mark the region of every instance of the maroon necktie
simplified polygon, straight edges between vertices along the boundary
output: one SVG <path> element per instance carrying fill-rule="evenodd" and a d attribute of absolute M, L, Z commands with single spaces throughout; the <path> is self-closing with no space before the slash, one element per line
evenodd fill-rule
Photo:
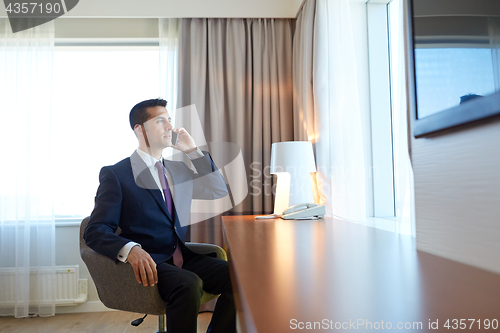
<path fill-rule="evenodd" d="M 160 181 L 164 195 L 168 211 L 175 224 L 174 215 L 174 206 L 171 194 L 165 173 L 164 167 L 159 160 L 155 165 L 157 169 Z M 173 261 L 176 266 L 180 268 L 182 267 L 183 261 L 182 254 L 180 249 L 179 242 L 177 242 L 176 248 L 173 255 Z"/>

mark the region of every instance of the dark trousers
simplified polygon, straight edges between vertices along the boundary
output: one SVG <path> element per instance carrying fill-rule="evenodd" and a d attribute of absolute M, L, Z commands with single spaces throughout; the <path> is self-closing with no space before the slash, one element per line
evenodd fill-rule
<path fill-rule="evenodd" d="M 236 332 L 236 313 L 229 272 L 228 263 L 223 260 L 203 255 L 196 254 L 183 247 L 183 256 L 184 262 L 181 269 L 173 265 L 171 260 L 157 264 L 158 278 L 158 288 L 161 296 L 168 304 L 166 309 L 167 321 L 167 332 L 172 333 L 197 333 L 197 318 L 202 294 L 204 290 L 212 294 L 220 294 L 207 332 L 220 333 L 231 333 Z"/>

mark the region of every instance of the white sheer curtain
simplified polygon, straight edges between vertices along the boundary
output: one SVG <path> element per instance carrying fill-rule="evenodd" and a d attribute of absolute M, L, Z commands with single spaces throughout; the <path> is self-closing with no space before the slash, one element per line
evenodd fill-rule
<path fill-rule="evenodd" d="M 43 316 L 55 315 L 55 230 L 52 200 L 52 172 L 50 144 L 51 136 L 51 104 L 52 64 L 54 44 L 54 25 L 53 21 L 31 29 L 13 34 L 7 19 L 0 19 L 0 113 L 1 124 L 0 139 L 2 146 L 2 162 L 0 166 L 0 315 L 13 315 L 17 317 L 24 317 L 36 314 Z M 67 126 L 72 126 L 69 117 Z M 67 167 L 72 168 L 69 162 Z"/>
<path fill-rule="evenodd" d="M 162 96 L 168 103 L 168 108 L 172 117 L 175 116 L 175 110 L 177 106 L 178 65 L 179 45 L 179 25 L 182 19 L 174 18 L 167 18 L 165 19 L 159 19 L 159 34 L 160 56 L 160 92 Z"/>
<path fill-rule="evenodd" d="M 363 151 L 354 48 L 351 27 L 349 0 L 307 0 L 297 20 L 297 26 L 294 41 L 294 102 L 295 136 L 296 140 L 310 140 L 314 143 L 317 167 L 316 180 L 318 192 L 318 201 L 326 204 L 328 214 L 351 220 L 364 221 L 366 217 L 365 188 L 365 169 Z"/>

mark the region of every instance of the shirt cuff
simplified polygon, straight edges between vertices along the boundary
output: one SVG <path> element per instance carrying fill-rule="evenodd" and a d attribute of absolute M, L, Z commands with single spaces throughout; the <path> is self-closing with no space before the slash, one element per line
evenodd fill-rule
<path fill-rule="evenodd" d="M 129 242 L 123 246 L 120 250 L 117 255 L 117 259 L 122 262 L 127 263 L 127 258 L 131 250 L 134 246 L 138 246 L 142 248 L 140 244 L 133 242 Z"/>
<path fill-rule="evenodd" d="M 187 155 L 191 160 L 199 158 L 205 156 L 199 148 L 195 148 L 197 149 L 193 151 L 187 154 Z"/>

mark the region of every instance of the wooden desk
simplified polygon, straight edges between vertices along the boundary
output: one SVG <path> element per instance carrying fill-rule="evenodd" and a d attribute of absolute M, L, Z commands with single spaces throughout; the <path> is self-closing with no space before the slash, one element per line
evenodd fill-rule
<path fill-rule="evenodd" d="M 500 321 L 500 275 L 475 268 L 415 250 L 415 241 L 409 237 L 331 218 L 314 221 L 256 220 L 251 216 L 223 217 L 225 243 L 228 253 L 239 318 L 245 332 L 273 333 L 305 331 L 329 331 L 325 328 L 345 327 L 334 331 L 341 332 L 372 332 L 388 330 L 389 321 L 393 332 L 448 332 L 457 330 L 444 328 L 447 318 L 451 327 L 455 326 L 453 319 L 464 319 L 468 328 L 460 331 L 477 332 L 480 324 L 466 319 L 481 320 L 481 332 L 486 319 Z M 299 321 L 304 324 L 318 322 L 324 328 L 299 330 Z M 422 323 L 421 329 L 397 329 L 398 323 L 413 326 L 413 322 Z M 438 329 L 429 329 L 429 323 L 437 320 Z M 500 332 L 500 322 L 497 331 L 489 328 L 488 332 Z"/>

